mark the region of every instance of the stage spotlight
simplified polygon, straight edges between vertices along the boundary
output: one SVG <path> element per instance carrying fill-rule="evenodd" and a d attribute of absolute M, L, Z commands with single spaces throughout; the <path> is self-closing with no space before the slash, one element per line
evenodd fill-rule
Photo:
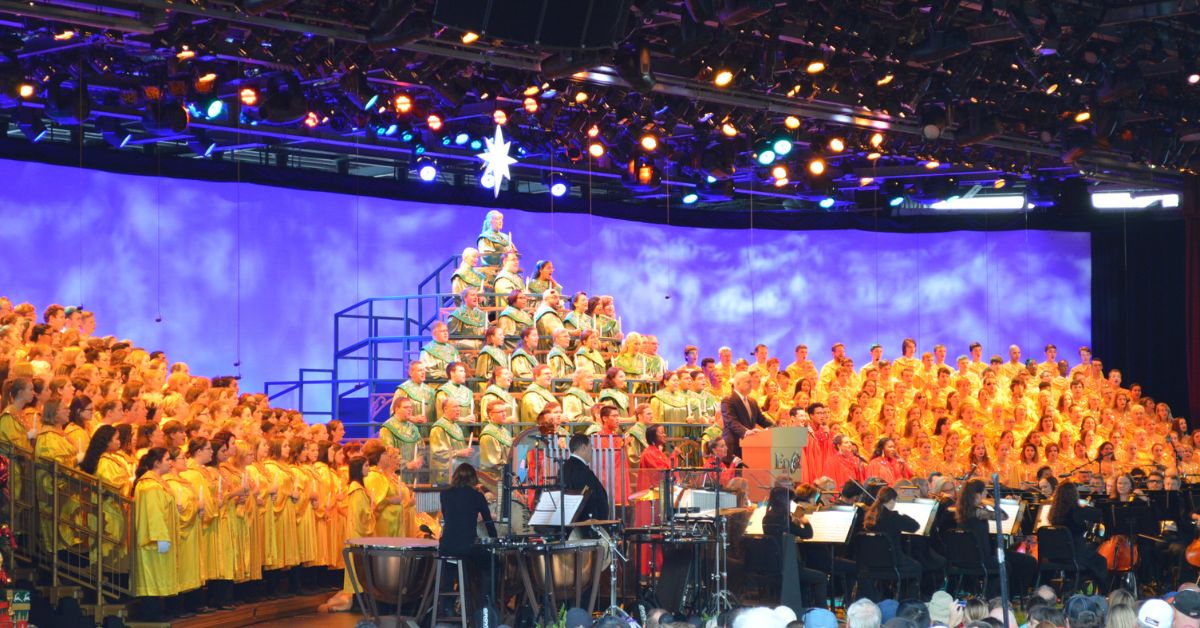
<path fill-rule="evenodd" d="M 793 142 L 791 138 L 786 136 L 777 136 L 770 147 L 778 158 L 786 157 L 790 153 L 793 147 Z"/>
<path fill-rule="evenodd" d="M 920 113 L 920 122 L 922 129 L 922 134 L 925 139 L 931 141 L 938 140 L 948 123 L 948 118 L 946 110 L 941 104 L 931 104 L 922 107 Z"/>
<path fill-rule="evenodd" d="M 479 34 L 469 31 L 464 32 L 461 38 L 462 43 L 469 45 L 479 40 Z"/>
<path fill-rule="evenodd" d="M 258 97 L 257 90 L 247 87 L 240 90 L 239 95 L 239 99 L 242 104 L 249 107 L 252 107 L 256 105 L 258 101 Z"/>
<path fill-rule="evenodd" d="M 606 152 L 604 145 L 598 142 L 591 142 L 588 147 L 588 153 L 593 158 L 598 159 L 604 156 Z"/>
<path fill-rule="evenodd" d="M 426 122 L 428 127 L 432 131 L 437 132 L 441 130 L 443 123 L 441 117 L 436 114 L 430 114 L 427 118 Z"/>
<path fill-rule="evenodd" d="M 436 163 L 431 157 L 421 157 L 416 160 L 414 169 L 417 173 L 420 179 L 425 182 L 431 182 L 438 176 L 438 168 Z"/>
<path fill-rule="evenodd" d="M 526 97 L 523 101 L 523 107 L 526 112 L 532 114 L 537 112 L 539 108 L 539 105 L 536 99 L 532 97 Z"/>
<path fill-rule="evenodd" d="M 1045 90 L 1045 95 L 1052 95 L 1058 91 L 1059 87 L 1059 83 L 1051 83 Z"/>
<path fill-rule="evenodd" d="M 600 130 L 597 125 L 593 124 L 587 129 L 586 133 L 589 138 L 594 138 L 600 135 Z"/>
<path fill-rule="evenodd" d="M 822 61 L 817 60 L 809 63 L 806 67 L 806 72 L 809 74 L 818 74 L 822 72 L 826 69 L 826 64 Z"/>
<path fill-rule="evenodd" d="M 818 157 L 811 159 L 808 163 L 808 170 L 811 175 L 816 176 L 822 176 L 826 171 L 826 164 L 824 160 Z"/>
<path fill-rule="evenodd" d="M 833 207 L 835 203 L 835 198 L 828 196 L 821 198 L 818 203 L 819 207 L 823 209 L 828 209 Z"/>
<path fill-rule="evenodd" d="M 589 94 L 585 91 L 580 91 L 575 94 L 574 99 L 575 103 L 582 104 L 586 102 L 589 98 Z"/>
<path fill-rule="evenodd" d="M 875 82 L 877 86 L 884 86 L 889 84 L 895 79 L 895 75 L 889 72 Z"/>
<path fill-rule="evenodd" d="M 17 93 L 20 98 L 27 99 L 32 98 L 36 92 L 35 86 L 32 83 L 24 82 L 18 85 L 17 89 Z"/>
<path fill-rule="evenodd" d="M 561 197 L 567 194 L 569 190 L 569 182 L 566 176 L 559 172 L 552 172 L 548 177 L 548 186 L 550 193 L 553 197 Z"/>
<path fill-rule="evenodd" d="M 731 84 L 735 74 L 730 70 L 726 69 L 719 69 L 713 76 L 713 83 L 718 87 L 726 87 Z"/>
<path fill-rule="evenodd" d="M 781 164 L 773 167 L 770 172 L 772 178 L 778 180 L 782 179 L 786 180 L 789 173 L 787 167 Z"/>
<path fill-rule="evenodd" d="M 176 135 L 182 133 L 188 126 L 190 119 L 186 108 L 176 103 L 169 103 L 158 101 L 149 104 L 143 116 L 143 125 L 147 131 L 155 135 L 162 136 Z"/>
<path fill-rule="evenodd" d="M 505 111 L 501 109 L 498 109 L 493 112 L 493 121 L 498 125 L 502 126 L 506 124 L 508 120 L 507 115 Z"/>
<path fill-rule="evenodd" d="M 758 164 L 765 166 L 769 166 L 775 161 L 778 156 L 773 147 L 772 142 L 765 139 L 761 139 L 756 141 L 753 147 L 755 158 Z"/>
<path fill-rule="evenodd" d="M 890 207 L 897 207 L 904 203 L 906 199 L 905 192 L 905 187 L 902 181 L 892 179 L 886 181 L 883 186 L 885 196 Z"/>
<path fill-rule="evenodd" d="M 657 137 L 651 133 L 647 133 L 642 135 L 639 142 L 642 149 L 648 152 L 653 152 L 658 148 L 659 142 Z"/>
<path fill-rule="evenodd" d="M 642 155 L 630 160 L 626 169 L 622 174 L 622 183 L 631 190 L 637 193 L 647 193 L 655 190 L 661 185 L 661 174 L 655 165 L 651 157 Z"/>
<path fill-rule="evenodd" d="M 470 138 L 468 134 L 464 132 L 460 132 L 454 136 L 454 141 L 455 145 L 461 146 L 467 144 Z"/>
<path fill-rule="evenodd" d="M 845 150 L 845 143 L 843 139 L 839 137 L 834 137 L 829 141 L 828 146 L 831 152 L 840 153 Z"/>
<path fill-rule="evenodd" d="M 872 151 L 867 154 L 866 157 L 869 161 L 875 161 L 881 158 L 881 153 L 876 151 Z"/>
<path fill-rule="evenodd" d="M 1200 74 L 1193 73 L 1188 75 L 1187 80 L 1188 85 L 1195 85 L 1200 82 Z"/>
<path fill-rule="evenodd" d="M 795 130 L 799 128 L 801 123 L 798 117 L 789 115 L 785 118 L 784 123 L 785 127 L 790 130 Z"/>
<path fill-rule="evenodd" d="M 727 137 L 735 137 L 738 133 L 737 129 L 731 122 L 726 122 L 721 125 L 721 133 Z"/>
<path fill-rule="evenodd" d="M 681 200 L 683 204 L 687 205 L 691 205 L 696 203 L 699 199 L 699 195 L 695 192 L 690 192 L 683 195 Z"/>
<path fill-rule="evenodd" d="M 309 111 L 304 119 L 304 123 L 307 128 L 314 128 L 320 124 L 320 117 L 314 112 Z"/>
<path fill-rule="evenodd" d="M 934 159 L 932 159 L 925 162 L 924 166 L 926 169 L 933 170 L 939 168 L 941 165 L 939 161 Z"/>
<path fill-rule="evenodd" d="M 1086 111 L 1082 111 L 1075 114 L 1073 118 L 1076 123 L 1084 123 L 1090 120 L 1091 116 L 1090 112 Z"/>
<path fill-rule="evenodd" d="M 883 143 L 884 139 L 884 135 L 880 132 L 873 132 L 869 139 L 869 143 L 871 147 L 878 148 Z"/>
<path fill-rule="evenodd" d="M 361 72 L 351 72 L 344 75 L 340 82 L 340 86 L 347 99 L 357 108 L 364 111 L 372 109 L 379 99 L 379 94 L 373 90 L 365 75 Z"/>
<path fill-rule="evenodd" d="M 403 114 L 407 114 L 411 112 L 413 105 L 411 97 L 405 94 L 399 94 L 394 97 L 393 102 L 394 107 L 397 113 Z"/>
<path fill-rule="evenodd" d="M 868 186 L 874 182 L 874 177 L 861 177 L 859 181 L 859 187 L 864 187 Z"/>
<path fill-rule="evenodd" d="M 905 200 L 904 196 L 896 196 L 890 197 L 888 203 L 890 207 L 897 207 L 901 205 Z"/>
<path fill-rule="evenodd" d="M 32 109 L 22 108 L 18 116 L 17 126 L 20 130 L 30 142 L 35 143 L 39 142 L 47 136 L 49 132 L 41 117 L 41 112 Z"/>
<path fill-rule="evenodd" d="M 204 108 L 205 117 L 211 120 L 218 118 L 224 114 L 226 109 L 225 103 L 218 98 L 208 101 Z"/>

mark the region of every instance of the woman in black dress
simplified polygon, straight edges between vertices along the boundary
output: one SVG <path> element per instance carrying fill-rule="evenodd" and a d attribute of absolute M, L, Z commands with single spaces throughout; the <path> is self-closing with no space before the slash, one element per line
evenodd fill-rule
<path fill-rule="evenodd" d="M 498 535 L 485 496 L 477 489 L 478 479 L 476 470 L 471 464 L 463 463 L 456 467 L 451 478 L 451 487 L 441 492 L 440 499 L 443 523 L 442 534 L 439 543 L 439 555 L 464 559 L 467 580 L 481 583 L 479 592 L 489 594 L 491 590 L 490 554 L 486 548 L 476 543 L 478 538 L 477 529 L 478 522 L 481 517 L 489 534 L 493 539 Z M 478 593 L 473 598 L 478 601 Z"/>
<path fill-rule="evenodd" d="M 1068 480 L 1060 483 L 1055 491 L 1051 508 L 1048 517 L 1051 525 L 1065 527 L 1070 530 L 1078 563 L 1087 571 L 1087 575 L 1094 580 L 1098 588 L 1106 586 L 1109 576 L 1107 562 L 1084 538 L 1084 534 L 1095 524 L 1102 520 L 1102 514 L 1098 508 L 1081 505 L 1077 485 L 1072 481 Z"/>
<path fill-rule="evenodd" d="M 956 517 L 959 529 L 971 534 L 984 557 L 986 567 L 990 571 L 999 567 L 995 550 L 994 541 L 989 531 L 988 521 L 995 519 L 995 510 L 984 505 L 984 495 L 987 487 L 982 480 L 976 479 L 967 482 L 960 493 L 956 508 Z M 1037 560 L 1026 554 L 1005 550 L 1005 559 L 1007 566 L 1010 595 L 1014 597 L 1023 596 L 1036 577 L 1038 567 Z M 991 579 L 991 586 L 998 590 L 998 581 Z M 993 590 L 987 595 L 994 595 L 997 591 Z M 1008 518 L 1002 511 L 1002 518 Z"/>
<path fill-rule="evenodd" d="M 877 495 L 875 500 L 866 512 L 864 519 L 864 529 L 869 532 L 879 533 L 889 537 L 895 550 L 898 569 L 905 582 L 909 583 L 919 578 L 922 572 L 922 564 L 909 556 L 905 549 L 901 534 L 917 532 L 921 524 L 911 517 L 895 511 L 898 495 L 895 489 L 885 486 Z M 913 591 L 902 591 L 899 596 L 901 599 L 913 595 Z"/>

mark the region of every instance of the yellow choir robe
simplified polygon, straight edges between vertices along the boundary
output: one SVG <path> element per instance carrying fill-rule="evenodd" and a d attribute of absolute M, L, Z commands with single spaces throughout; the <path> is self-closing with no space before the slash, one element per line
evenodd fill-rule
<path fill-rule="evenodd" d="M 27 429 L 20 419 L 9 412 L 4 412 L 0 417 L 0 443 L 7 443 L 21 451 L 32 452 L 32 447 L 28 437 Z M 24 484 L 21 479 L 21 465 L 13 464 L 10 468 L 9 486 L 12 499 L 20 501 L 23 497 L 23 488 Z"/>
<path fill-rule="evenodd" d="M 256 515 L 253 494 L 240 498 L 236 494 L 249 487 L 249 480 L 245 469 L 239 469 L 227 460 L 218 468 L 225 497 L 220 516 L 222 524 L 223 540 L 223 553 L 229 555 L 230 580 L 245 581 L 250 578 L 250 565 L 251 521 Z"/>
<path fill-rule="evenodd" d="M 184 592 L 199 588 L 203 584 L 202 565 L 203 557 L 201 531 L 198 509 L 199 499 L 192 484 L 173 472 L 163 476 L 167 486 L 171 488 L 174 503 L 178 506 L 177 529 L 177 542 L 173 544 L 172 553 L 175 558 L 175 566 L 178 591 Z"/>
<path fill-rule="evenodd" d="M 267 519 L 273 507 L 272 498 L 269 492 L 271 483 L 270 474 L 263 463 L 255 463 L 247 467 L 246 471 L 253 491 L 251 497 L 253 501 L 253 517 L 250 522 L 251 532 L 251 540 L 249 561 L 250 579 L 261 579 L 268 546 L 266 535 Z"/>
<path fill-rule="evenodd" d="M 493 423 L 489 423 L 483 427 L 479 440 L 480 444 L 480 471 L 491 475 L 493 482 L 488 483 L 493 485 L 500 482 L 503 468 L 508 461 L 512 442 L 512 436 L 504 426 Z"/>
<path fill-rule="evenodd" d="M 200 518 L 200 541 L 203 567 L 202 576 L 205 581 L 216 579 L 232 579 L 226 576 L 224 569 L 227 565 L 221 545 L 221 511 L 216 469 L 208 466 L 200 466 L 193 460 L 189 460 L 187 469 L 179 475 L 192 486 L 203 509 Z"/>
<path fill-rule="evenodd" d="M 577 387 L 571 386 L 562 397 L 563 421 L 568 422 L 585 422 L 591 420 L 590 410 L 595 403 L 595 401 L 589 393 Z"/>
<path fill-rule="evenodd" d="M 342 513 L 344 494 L 343 487 L 338 473 L 326 463 L 318 462 L 315 467 L 321 492 L 324 496 L 323 503 L 325 526 L 323 531 L 325 539 L 321 546 L 324 550 L 323 563 L 333 569 L 339 569 L 343 566 L 340 559 L 344 540 L 344 517 Z"/>
<path fill-rule="evenodd" d="M 86 429 L 73 423 L 68 423 L 63 430 L 68 440 L 75 447 L 77 460 L 81 461 L 83 455 L 87 450 L 90 440 L 90 435 Z"/>
<path fill-rule="evenodd" d="M 62 429 L 44 425 L 35 440 L 34 453 L 37 458 L 51 460 L 62 466 L 72 468 L 76 465 L 76 450 Z M 56 490 L 61 495 L 67 495 L 65 482 L 61 480 L 59 486 L 55 487 L 53 475 L 46 471 L 38 471 L 38 498 L 42 516 L 40 525 L 42 542 L 47 551 L 52 550 L 54 529 L 53 496 Z M 76 545 L 79 541 L 70 525 L 65 523 L 58 526 L 58 549 L 64 549 Z M 60 510 L 57 514 L 61 521 L 70 521 L 79 510 L 79 505 L 73 498 L 69 498 L 59 504 Z"/>
<path fill-rule="evenodd" d="M 374 503 L 366 488 L 358 482 L 351 482 L 347 488 L 346 499 L 347 506 L 345 524 L 345 535 L 347 540 L 352 539 L 372 536 L 375 528 Z M 351 580 L 354 576 L 352 565 L 346 564 L 343 590 L 352 593 L 354 589 Z"/>
<path fill-rule="evenodd" d="M 101 509 L 103 510 L 102 555 L 105 561 L 119 566 L 126 556 L 125 534 L 126 514 L 123 502 L 118 496 L 128 496 L 133 483 L 133 478 L 124 462 L 118 455 L 111 453 L 104 453 L 97 464 L 96 477 L 113 486 L 105 488 L 110 491 L 102 496 Z"/>
<path fill-rule="evenodd" d="M 435 483 L 448 483 L 452 471 L 453 455 L 455 451 L 462 449 L 466 446 L 466 439 L 461 426 L 457 423 L 452 423 L 443 418 L 434 423 L 430 431 L 429 441 L 431 481 Z"/>
<path fill-rule="evenodd" d="M 135 596 L 169 597 L 181 592 L 176 577 L 181 574 L 178 563 L 178 518 L 176 501 L 172 492 L 160 476 L 150 472 L 145 474 L 138 480 L 134 493 L 134 518 L 136 562 L 133 583 Z M 160 541 L 170 543 L 170 549 L 165 553 L 160 553 L 158 547 Z"/>
<path fill-rule="evenodd" d="M 402 484 L 397 476 L 384 474 L 377 469 L 372 469 L 363 480 L 371 497 L 375 511 L 374 536 L 393 537 L 408 536 L 408 528 L 415 515 L 413 512 L 414 498 L 410 489 Z M 403 503 L 397 504 L 387 503 L 385 499 L 401 497 Z"/>
<path fill-rule="evenodd" d="M 316 538 L 316 523 L 315 512 L 313 508 L 313 492 L 315 488 L 312 482 L 312 478 L 304 469 L 304 465 L 295 464 L 290 466 L 289 470 L 293 477 L 295 489 L 299 496 L 295 503 L 297 534 L 296 538 L 299 564 L 309 565 L 315 562 L 318 550 Z"/>
<path fill-rule="evenodd" d="M 299 565 L 299 552 L 297 544 L 298 529 L 294 497 L 295 487 L 294 479 L 287 464 L 276 460 L 270 460 L 265 463 L 270 476 L 270 483 L 278 488 L 271 501 L 271 507 L 267 514 L 266 527 L 266 556 L 264 562 L 264 569 L 279 569 Z"/>
<path fill-rule="evenodd" d="M 531 383 L 522 396 L 520 403 L 519 417 L 521 422 L 531 423 L 535 423 L 538 415 L 545 407 L 549 403 L 555 401 L 553 393 L 545 388 L 535 383 Z"/>

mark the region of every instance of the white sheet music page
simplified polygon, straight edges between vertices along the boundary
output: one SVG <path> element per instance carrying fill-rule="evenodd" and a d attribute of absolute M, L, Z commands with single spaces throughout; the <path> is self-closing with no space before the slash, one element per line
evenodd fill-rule
<path fill-rule="evenodd" d="M 564 522 L 572 523 L 583 501 L 583 495 L 565 495 L 558 491 L 545 491 L 540 495 L 534 511 L 527 525 L 534 526 L 557 526 Z"/>

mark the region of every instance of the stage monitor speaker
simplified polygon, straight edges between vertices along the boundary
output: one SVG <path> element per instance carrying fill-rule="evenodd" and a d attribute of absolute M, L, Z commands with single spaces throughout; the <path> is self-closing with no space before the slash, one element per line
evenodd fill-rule
<path fill-rule="evenodd" d="M 681 614 L 687 592 L 695 577 L 695 553 L 693 548 L 687 546 L 675 548 L 667 547 L 664 551 L 661 570 L 657 590 L 659 606 L 677 616 Z M 698 592 L 691 592 L 694 597 Z"/>
<path fill-rule="evenodd" d="M 435 23 L 455 29 L 474 32 L 485 38 L 491 38 L 543 48 L 575 50 L 610 49 L 624 39 L 626 23 L 630 12 L 630 0 L 437 0 L 433 15 Z"/>

